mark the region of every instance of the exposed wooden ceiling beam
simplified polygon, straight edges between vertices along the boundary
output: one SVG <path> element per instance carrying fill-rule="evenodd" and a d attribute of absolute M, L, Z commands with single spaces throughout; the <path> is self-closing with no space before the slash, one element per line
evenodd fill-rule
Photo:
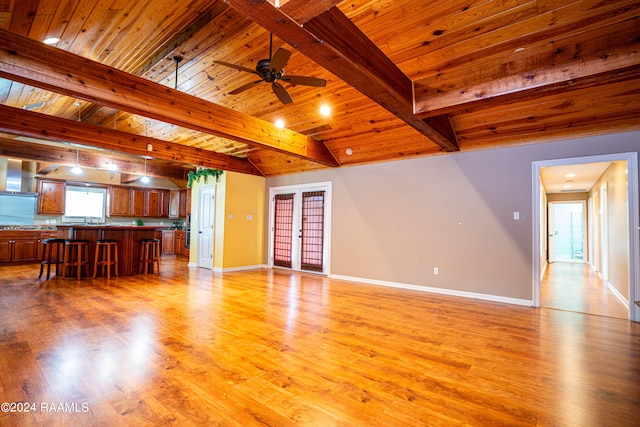
<path fill-rule="evenodd" d="M 76 148 L 46 145 L 0 137 L 0 156 L 38 162 L 37 174 L 48 174 L 58 166 L 74 166 L 76 162 Z M 81 150 L 79 152 L 79 166 L 97 169 L 106 169 L 108 163 L 115 162 L 118 167 L 118 171 L 125 173 L 140 174 L 144 172 L 144 160 L 131 157 L 126 159 L 114 158 L 111 153 L 92 150 Z M 146 166 L 147 175 L 174 179 L 183 180 L 187 171 L 185 168 L 168 166 L 152 160 L 148 160 Z"/>
<path fill-rule="evenodd" d="M 322 142 L 287 129 L 280 129 L 273 124 L 238 112 L 233 110 L 82 57 L 0 29 L 0 76 L 29 85 L 108 106 L 183 127 L 283 153 L 330 166 L 339 166 L 338 162 Z"/>
<path fill-rule="evenodd" d="M 344 0 L 316 0 L 312 1 L 306 0 L 290 0 L 285 3 L 280 5 L 280 9 L 289 17 L 299 24 L 303 24 L 328 10 L 342 2 Z"/>
<path fill-rule="evenodd" d="M 261 172 L 247 160 L 202 149 L 178 144 L 76 121 L 65 119 L 7 106 L 0 105 L 0 130 L 12 134 L 53 141 L 64 142 L 71 142 L 121 152 L 192 165 L 262 176 Z M 147 150 L 150 143 L 153 150 Z"/>
<path fill-rule="evenodd" d="M 602 83 L 608 80 L 612 82 L 636 78 L 640 75 L 640 52 L 637 45 L 640 38 L 640 27 L 634 19 L 588 32 L 590 33 L 558 39 L 505 56 L 491 58 L 479 65 L 440 72 L 432 77 L 415 82 L 416 113 L 424 117 L 431 117 L 463 110 L 467 112 L 479 108 L 487 108 L 495 105 L 555 94 Z"/>
<path fill-rule="evenodd" d="M 235 9 L 280 38 L 332 73 L 352 86 L 426 136 L 445 151 L 458 151 L 459 147 L 455 133 L 447 116 L 434 118 L 430 122 L 437 122 L 437 126 L 432 126 L 413 113 L 413 82 L 335 6 L 301 24 L 285 13 L 286 5 L 279 9 L 266 2 L 256 2 L 252 0 L 224 0 Z"/>

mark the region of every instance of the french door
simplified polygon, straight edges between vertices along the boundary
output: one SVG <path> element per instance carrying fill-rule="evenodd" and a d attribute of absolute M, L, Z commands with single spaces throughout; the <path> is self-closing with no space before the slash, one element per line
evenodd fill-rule
<path fill-rule="evenodd" d="M 329 219 L 331 189 L 330 185 L 315 185 L 309 186 L 271 188 L 271 199 L 270 258 L 272 266 L 324 273 L 328 273 L 328 245 L 330 224 Z"/>

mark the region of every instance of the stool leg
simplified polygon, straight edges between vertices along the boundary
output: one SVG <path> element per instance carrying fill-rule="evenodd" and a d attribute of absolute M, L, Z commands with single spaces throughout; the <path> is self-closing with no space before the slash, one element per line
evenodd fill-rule
<path fill-rule="evenodd" d="M 106 248 L 106 267 L 107 273 L 106 271 L 107 276 L 108 281 L 109 280 L 111 276 L 111 245 L 108 245 Z"/>
<path fill-rule="evenodd" d="M 84 249 L 84 253 L 83 264 L 85 268 L 85 275 L 88 277 L 90 277 L 89 255 L 88 250 L 88 245 L 82 245 L 82 246 Z M 81 251 L 82 253 L 82 248 Z"/>
<path fill-rule="evenodd" d="M 97 274 L 98 268 L 99 255 L 100 251 L 100 246 L 96 244 L 94 260 L 93 273 L 93 279 L 95 279 Z"/>
<path fill-rule="evenodd" d="M 118 271 L 119 267 L 118 258 L 118 250 L 117 245 L 114 245 L 114 258 L 115 262 L 114 267 L 115 276 L 118 277 Z"/>
<path fill-rule="evenodd" d="M 62 278 L 64 279 L 66 276 L 68 265 L 68 255 L 70 251 L 70 248 L 66 248 L 66 244 L 63 256 L 63 263 Z"/>
<path fill-rule="evenodd" d="M 156 244 L 156 248 L 155 249 L 156 255 L 155 259 L 156 259 L 157 270 L 158 270 L 157 274 L 160 275 L 160 258 L 161 254 L 160 253 L 160 249 L 159 244 Z"/>
<path fill-rule="evenodd" d="M 82 256 L 82 247 L 81 245 L 76 248 L 76 252 L 77 258 L 76 256 L 77 264 L 77 279 L 81 281 L 82 273 L 82 262 L 81 264 Z"/>
<path fill-rule="evenodd" d="M 45 254 L 47 249 L 48 244 L 45 244 L 45 247 L 43 253 L 43 259 L 41 263 L 40 271 L 38 279 L 39 279 L 42 277 L 44 265 Z"/>
<path fill-rule="evenodd" d="M 64 259 L 65 249 L 64 244 L 59 244 L 57 245 L 56 246 L 56 276 L 60 276 L 60 272 L 59 270 L 61 263 L 62 265 L 64 270 Z"/>
<path fill-rule="evenodd" d="M 53 246 L 54 245 L 50 244 L 45 245 L 47 246 L 47 274 L 46 279 L 49 280 L 50 276 L 51 265 L 52 259 L 52 252 Z"/>

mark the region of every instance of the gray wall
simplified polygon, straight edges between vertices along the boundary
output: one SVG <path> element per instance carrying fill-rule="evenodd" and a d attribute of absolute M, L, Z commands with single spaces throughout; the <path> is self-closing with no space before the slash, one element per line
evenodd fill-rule
<path fill-rule="evenodd" d="M 288 185 L 327 181 L 333 181 L 333 199 L 330 274 L 527 300 L 532 300 L 532 162 L 622 152 L 640 151 L 640 132 L 612 135 L 481 151 L 468 152 L 267 178 L 267 188 Z M 513 211 L 520 212 L 520 221 L 513 220 Z M 439 267 L 439 275 L 433 275 L 433 267 Z"/>

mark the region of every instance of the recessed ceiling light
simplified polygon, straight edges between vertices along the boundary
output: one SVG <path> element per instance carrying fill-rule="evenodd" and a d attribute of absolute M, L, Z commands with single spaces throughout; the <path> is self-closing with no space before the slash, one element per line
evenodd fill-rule
<path fill-rule="evenodd" d="M 48 45 L 53 45 L 59 42 L 60 40 L 60 38 L 54 37 L 51 37 L 47 38 L 42 42 Z"/>
<path fill-rule="evenodd" d="M 285 124 L 283 120 L 281 119 L 277 119 L 275 122 L 275 126 L 279 128 L 284 128 Z"/>
<path fill-rule="evenodd" d="M 345 153 L 350 156 L 353 154 L 353 149 L 351 148 L 346 148 Z"/>
<path fill-rule="evenodd" d="M 326 104 L 323 104 L 320 108 L 320 114 L 326 117 L 330 116 L 331 112 L 331 108 Z"/>
<path fill-rule="evenodd" d="M 572 178 L 575 177 L 575 173 L 570 173 L 566 174 L 567 179 L 568 178 Z"/>

